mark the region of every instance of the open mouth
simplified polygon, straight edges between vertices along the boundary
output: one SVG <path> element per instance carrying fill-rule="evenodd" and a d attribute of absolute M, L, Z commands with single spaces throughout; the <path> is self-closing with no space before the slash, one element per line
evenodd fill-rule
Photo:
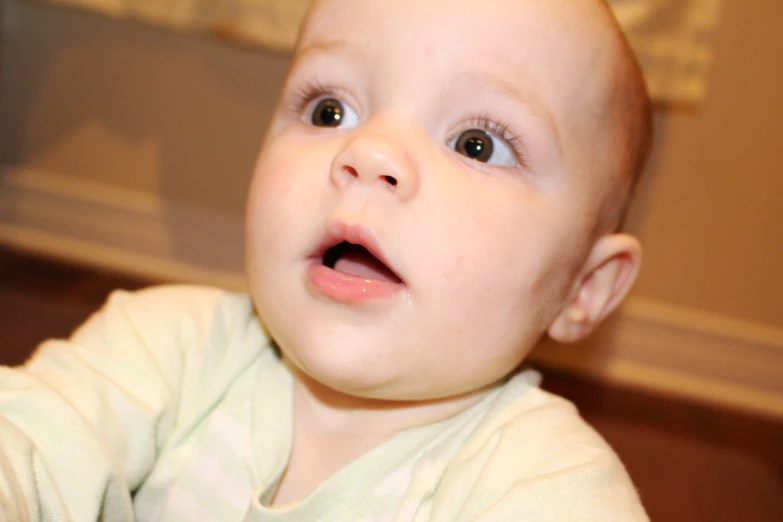
<path fill-rule="evenodd" d="M 402 283 L 401 278 L 394 273 L 386 264 L 375 256 L 364 246 L 343 241 L 326 250 L 322 258 L 322 264 L 329 268 L 342 273 L 362 278 L 392 283 Z"/>

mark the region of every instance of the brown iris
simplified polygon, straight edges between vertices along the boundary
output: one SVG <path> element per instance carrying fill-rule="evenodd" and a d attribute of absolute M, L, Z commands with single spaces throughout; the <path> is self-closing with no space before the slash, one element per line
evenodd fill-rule
<path fill-rule="evenodd" d="M 323 127 L 338 127 L 341 123 L 343 119 L 345 111 L 342 103 L 335 99 L 329 98 L 320 101 L 313 110 L 312 121 L 313 125 Z"/>
<path fill-rule="evenodd" d="M 456 151 L 468 157 L 477 161 L 486 163 L 491 159 L 494 149 L 492 137 L 487 133 L 478 129 L 471 129 L 460 135 L 456 143 Z"/>

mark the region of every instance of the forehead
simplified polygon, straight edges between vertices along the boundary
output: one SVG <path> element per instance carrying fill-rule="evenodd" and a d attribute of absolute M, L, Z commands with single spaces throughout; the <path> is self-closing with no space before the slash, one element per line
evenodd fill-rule
<path fill-rule="evenodd" d="M 587 91 L 600 92 L 606 61 L 606 21 L 599 0 L 417 0 L 319 0 L 315 5 L 301 37 L 299 52 L 313 49 L 351 52 L 353 57 L 364 60 L 369 68 L 393 73 L 397 79 L 395 88 L 400 89 L 405 81 L 417 80 L 420 86 L 427 80 L 442 81 L 452 76 L 470 78 L 479 73 L 486 73 L 502 80 L 505 85 L 516 85 L 537 93 L 553 106 L 553 112 L 567 112 L 574 102 L 583 100 Z"/>

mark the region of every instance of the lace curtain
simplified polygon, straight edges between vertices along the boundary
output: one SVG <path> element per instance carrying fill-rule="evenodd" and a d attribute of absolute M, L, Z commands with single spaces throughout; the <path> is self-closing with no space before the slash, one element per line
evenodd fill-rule
<path fill-rule="evenodd" d="M 718 22 L 723 0 L 608 0 L 625 30 L 642 65 L 651 94 L 656 101 L 668 103 L 697 103 L 705 95 L 707 75 L 712 58 L 711 37 Z M 257 45 L 280 52 L 288 52 L 292 47 L 298 26 L 310 0 L 26 0 L 87 9 L 115 17 L 130 17 L 177 29 L 210 34 L 233 42 Z"/>

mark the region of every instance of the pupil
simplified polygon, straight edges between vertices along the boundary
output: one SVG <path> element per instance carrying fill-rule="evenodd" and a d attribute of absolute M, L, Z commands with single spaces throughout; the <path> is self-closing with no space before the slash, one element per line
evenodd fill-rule
<path fill-rule="evenodd" d="M 458 148 L 463 154 L 472 159 L 483 162 L 487 162 L 492 157 L 493 151 L 493 145 L 491 137 L 487 133 L 480 130 L 475 129 L 463 133 L 458 143 Z"/>
<path fill-rule="evenodd" d="M 482 139 L 477 137 L 473 137 L 468 139 L 466 143 L 466 151 L 470 157 L 475 158 L 481 156 L 484 149 L 484 143 Z"/>
<path fill-rule="evenodd" d="M 341 103 L 333 99 L 327 99 L 320 102 L 316 107 L 313 114 L 312 121 L 314 125 L 318 126 L 335 127 L 339 126 L 343 116 L 343 108 Z"/>

